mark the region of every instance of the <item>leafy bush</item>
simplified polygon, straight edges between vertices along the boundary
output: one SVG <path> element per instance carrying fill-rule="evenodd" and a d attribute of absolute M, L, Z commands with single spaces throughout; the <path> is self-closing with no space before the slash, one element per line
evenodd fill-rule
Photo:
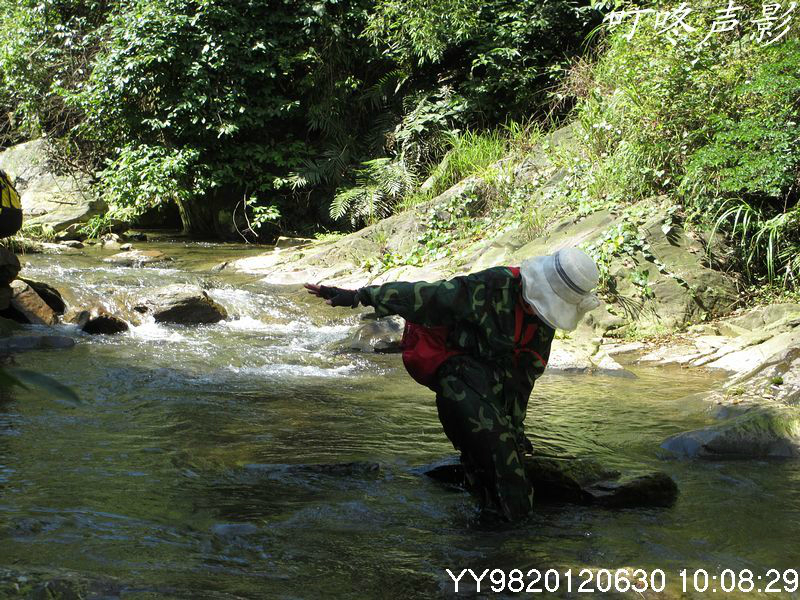
<path fill-rule="evenodd" d="M 0 147 L 19 141 L 21 137 L 37 136 L 46 133 L 58 136 L 65 134 L 82 119 L 82 114 L 65 99 L 85 81 L 91 68 L 90 64 L 100 44 L 100 30 L 109 12 L 109 4 L 101 0 L 0 0 L 0 80 L 4 88 L 0 95 L 4 115 L 9 115 L 9 123 L 0 126 Z"/>
<path fill-rule="evenodd" d="M 131 218 L 154 203 L 179 203 L 185 229 L 200 233 L 223 233 L 220 220 L 245 202 L 254 215 L 279 212 L 286 228 L 326 220 L 333 192 L 363 179 L 364 163 L 380 157 L 399 159 L 416 178 L 427 174 L 446 150 L 444 132 L 499 124 L 514 115 L 540 111 L 546 91 L 596 15 L 565 0 L 509 2 L 505 0 L 437 0 L 432 3 L 389 0 L 252 1 L 216 0 L 0 0 L 0 146 L 41 134 L 64 139 L 58 147 L 70 151 L 69 164 L 90 173 L 98 172 L 116 215 Z"/>
<path fill-rule="evenodd" d="M 691 222 L 724 231 L 736 240 L 743 269 L 755 282 L 782 277 L 788 282 L 798 277 L 800 242 L 797 198 L 800 161 L 800 71 L 800 43 L 796 32 L 778 43 L 764 47 L 751 32 L 718 34 L 700 46 L 718 6 L 707 1 L 692 6 L 705 21 L 695 31 L 675 37 L 672 42 L 656 32 L 649 21 L 643 20 L 633 37 L 620 31 L 606 38 L 604 50 L 591 69 L 577 68 L 567 89 L 583 90 L 576 112 L 584 133 L 579 153 L 562 158 L 570 171 L 568 197 L 576 206 L 593 208 L 630 203 L 652 195 L 668 193 L 684 206 Z M 761 3 L 743 2 L 751 17 L 761 15 Z"/>
<path fill-rule="evenodd" d="M 547 113 L 547 90 L 558 81 L 561 70 L 578 50 L 586 34 L 598 20 L 599 14 L 586 2 L 519 0 L 512 2 L 505 0 L 378 0 L 366 32 L 375 43 L 385 47 L 402 68 L 427 81 L 441 81 L 443 73 L 456 94 L 468 100 L 465 125 L 494 125 L 509 119 L 520 119 L 536 112 Z"/>

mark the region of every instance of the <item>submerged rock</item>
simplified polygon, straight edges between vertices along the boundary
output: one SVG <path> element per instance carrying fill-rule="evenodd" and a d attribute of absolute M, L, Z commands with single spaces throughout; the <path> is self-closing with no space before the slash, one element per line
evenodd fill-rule
<path fill-rule="evenodd" d="M 524 463 L 526 473 L 534 488 L 536 499 L 548 502 L 565 502 L 612 507 L 670 506 L 678 497 L 678 486 L 668 474 L 656 472 L 643 475 L 622 477 L 619 471 L 608 469 L 599 463 L 589 459 L 560 458 L 537 456 L 525 456 Z M 464 486 L 464 468 L 458 463 L 450 462 L 424 471 L 426 475 L 438 481 L 451 485 Z"/>
<path fill-rule="evenodd" d="M 353 462 L 285 465 L 248 464 L 244 467 L 249 471 L 262 472 L 270 474 L 291 475 L 321 475 L 341 477 L 354 477 L 373 476 L 379 474 L 381 469 L 379 463 L 360 461 Z"/>
<path fill-rule="evenodd" d="M 6 318 L 0 317 L 0 337 L 4 337 L 12 335 L 16 331 L 21 330 L 21 325 L 17 322 Z"/>
<path fill-rule="evenodd" d="M 362 352 L 370 352 L 389 353 L 401 351 L 401 344 L 405 323 L 404 319 L 395 316 L 375 319 L 358 326 L 342 344 L 345 348 Z"/>
<path fill-rule="evenodd" d="M 104 259 L 104 262 L 117 264 L 130 267 L 163 262 L 173 260 L 162 252 L 155 250 L 130 250 L 118 253 L 108 258 Z"/>
<path fill-rule="evenodd" d="M 59 349 L 72 348 L 75 344 L 75 340 L 69 337 L 63 336 L 11 336 L 13 337 L 0 338 L 0 354 L 6 354 L 36 350 Z"/>
<path fill-rule="evenodd" d="M 726 420 L 720 424 L 675 435 L 669 438 L 662 444 L 663 448 L 681 457 L 711 459 L 784 458 L 800 458 L 800 408 L 787 406 L 759 406 L 746 411 L 745 413 Z"/>
<path fill-rule="evenodd" d="M 591 498 L 591 503 L 607 507 L 619 508 L 643 506 L 671 506 L 675 501 L 679 493 L 678 486 L 670 476 L 663 472 L 655 472 L 639 476 L 628 477 L 615 481 L 604 481 L 591 485 L 584 490 Z"/>
<path fill-rule="evenodd" d="M 176 284 L 160 289 L 135 305 L 133 309 L 138 312 L 151 314 L 157 322 L 161 322 L 181 324 L 204 324 L 220 322 L 228 317 L 226 309 L 215 301 L 203 290 L 197 286 Z"/>

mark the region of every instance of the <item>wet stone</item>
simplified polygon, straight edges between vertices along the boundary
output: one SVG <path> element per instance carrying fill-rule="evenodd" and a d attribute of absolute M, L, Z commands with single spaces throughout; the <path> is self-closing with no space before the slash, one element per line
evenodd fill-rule
<path fill-rule="evenodd" d="M 51 309 L 58 315 L 63 315 L 66 310 L 66 304 L 60 292 L 55 288 L 47 283 L 34 281 L 24 278 L 19 279 L 28 284 Z"/>
<path fill-rule="evenodd" d="M 215 301 L 203 290 L 196 286 L 178 284 L 159 289 L 133 307 L 138 312 L 151 314 L 157 322 L 181 324 L 208 324 L 218 322 L 228 317 L 226 309 Z"/>
<path fill-rule="evenodd" d="M 0 338 L 0 354 L 8 354 L 27 351 L 53 349 L 64 349 L 73 347 L 75 344 L 75 339 L 64 336 L 13 336 L 6 338 Z"/>
<path fill-rule="evenodd" d="M 76 311 L 70 313 L 65 317 L 65 321 L 71 323 L 78 325 L 81 330 L 89 334 L 116 334 L 128 331 L 129 327 L 128 323 L 121 318 L 109 312 L 102 307 L 97 306 L 87 310 Z"/>
<path fill-rule="evenodd" d="M 525 456 L 524 461 L 526 473 L 534 488 L 536 500 L 552 503 L 572 503 L 613 508 L 634 507 L 662 507 L 672 505 L 678 496 L 678 486 L 670 476 L 662 472 L 622 476 L 620 472 L 605 467 L 594 460 L 535 456 Z M 462 466 L 453 460 L 421 470 L 424 474 L 441 483 L 451 486 L 464 487 L 464 474 Z"/>
<path fill-rule="evenodd" d="M 4 316 L 25 323 L 51 326 L 56 324 L 58 319 L 56 313 L 28 283 L 20 280 L 16 280 L 11 283 L 12 295 L 10 305 Z"/>

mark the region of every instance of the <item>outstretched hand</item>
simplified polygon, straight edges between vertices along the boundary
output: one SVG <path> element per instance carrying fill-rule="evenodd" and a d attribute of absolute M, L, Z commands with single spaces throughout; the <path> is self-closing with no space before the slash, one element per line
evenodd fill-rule
<path fill-rule="evenodd" d="M 309 294 L 319 297 L 325 300 L 328 305 L 333 306 L 345 306 L 353 308 L 359 305 L 358 291 L 329 286 L 305 283 L 304 286 L 308 291 Z"/>

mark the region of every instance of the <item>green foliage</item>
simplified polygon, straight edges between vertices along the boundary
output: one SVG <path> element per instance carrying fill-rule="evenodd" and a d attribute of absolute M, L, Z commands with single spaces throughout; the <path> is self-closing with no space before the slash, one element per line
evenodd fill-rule
<path fill-rule="evenodd" d="M 160 146 L 137 145 L 120 148 L 114 159 L 108 159 L 106 168 L 98 174 L 104 197 L 114 209 L 114 217 L 130 220 L 165 201 L 171 201 L 179 204 L 188 202 L 191 196 L 192 169 L 197 167 L 200 152 L 186 147 L 171 149 Z"/>
<path fill-rule="evenodd" d="M 498 125 L 513 116 L 539 112 L 547 90 L 597 14 L 564 1 L 509 3 L 505 1 L 437 0 L 433 3 L 378 0 L 299 2 L 212 0 L 0 0 L 0 146 L 43 133 L 59 140 L 71 167 L 97 174 L 115 218 L 133 219 L 156 204 L 177 203 L 187 231 L 221 234 L 244 199 L 249 222 L 291 228 L 323 218 L 336 191 L 358 184 L 376 157 L 388 157 L 418 179 L 426 176 L 447 150 L 446 132 Z"/>
<path fill-rule="evenodd" d="M 507 134 L 496 130 L 485 132 L 466 132 L 448 131 L 441 134 L 446 151 L 440 162 L 434 166 L 423 188 L 418 188 L 417 183 L 420 174 L 424 174 L 418 161 L 416 169 L 409 167 L 404 158 L 406 153 L 395 159 L 384 158 L 365 162 L 364 167 L 357 172 L 357 186 L 339 192 L 331 206 L 331 217 L 338 220 L 348 213 L 354 225 L 360 222 L 371 223 L 388 215 L 395 206 L 406 209 L 436 196 L 469 176 L 490 178 L 494 175 L 488 168 L 504 157 L 509 150 L 509 139 Z"/>
<path fill-rule="evenodd" d="M 110 9 L 110 3 L 103 0 L 1 0 L 0 5 L 0 83 L 3 87 L 0 98 L 2 116 L 0 122 L 0 147 L 19 141 L 23 138 L 47 133 L 56 136 L 63 135 L 79 122 L 83 115 L 66 100 L 85 80 L 90 70 L 90 63 L 100 44 L 101 29 Z"/>
<path fill-rule="evenodd" d="M 479 132 L 467 131 L 462 133 L 455 132 L 447 135 L 447 142 L 448 150 L 443 159 L 433 170 L 430 176 L 431 185 L 430 190 L 431 194 L 435 196 L 446 190 L 466 177 L 473 175 L 479 176 L 485 172 L 488 167 L 505 156 L 508 149 L 508 141 L 499 131 Z"/>
<path fill-rule="evenodd" d="M 400 255 L 390 252 L 385 253 L 381 261 L 386 268 L 401 265 L 421 266 L 429 261 L 451 257 L 458 241 L 463 242 L 477 239 L 485 232 L 483 220 L 476 218 L 482 209 L 483 201 L 477 190 L 469 190 L 462 195 L 455 195 L 444 205 L 428 209 L 422 219 L 423 232 L 418 239 L 418 243 L 408 255 Z"/>
<path fill-rule="evenodd" d="M 109 139 L 118 146 L 102 176 L 116 206 L 145 208 L 155 202 L 176 201 L 181 207 L 185 225 L 195 230 L 213 230 L 218 210 L 233 207 L 246 195 L 273 204 L 270 198 L 291 199 L 276 192 L 286 184 L 286 175 L 331 145 L 350 149 L 369 119 L 343 121 L 346 107 L 363 105 L 356 96 L 366 83 L 351 75 L 347 66 L 363 67 L 365 58 L 377 58 L 374 52 L 357 38 L 365 4 L 330 1 L 312 5 L 291 1 L 277 9 L 269 2 L 196 2 L 189 0 L 135 0 L 114 15 L 109 24 L 109 42 L 98 57 L 90 81 L 74 100 L 88 115 L 81 134 L 98 139 Z M 338 152 L 331 178 L 352 162 Z M 202 207 L 188 205 L 201 197 L 205 201 Z M 369 68 L 358 74 L 369 76 Z"/>
<path fill-rule="evenodd" d="M 110 213 L 92 216 L 85 225 L 81 227 L 80 232 L 88 238 L 91 239 L 100 239 L 104 234 L 111 233 L 113 230 L 114 220 Z"/>
<path fill-rule="evenodd" d="M 356 186 L 338 192 L 331 206 L 330 213 L 332 218 L 340 219 L 348 213 L 354 225 L 362 222 L 370 224 L 389 215 L 397 201 L 416 186 L 415 174 L 408 170 L 402 160 L 392 160 L 388 158 L 379 158 L 363 163 L 363 168 L 358 170 L 356 176 Z"/>
<path fill-rule="evenodd" d="M 784 284 L 796 285 L 799 269 L 800 236 L 797 199 L 800 167 L 800 71 L 800 44 L 796 32 L 772 46 L 763 46 L 748 32 L 720 34 L 699 47 L 718 6 L 709 1 L 693 5 L 693 13 L 707 20 L 694 32 L 675 37 L 672 43 L 653 29 L 652 22 L 643 19 L 631 40 L 619 32 L 607 37 L 604 51 L 591 69 L 579 64 L 564 89 L 580 91 L 576 115 L 584 131 L 579 150 L 560 159 L 568 174 L 560 190 L 579 211 L 585 213 L 605 207 L 629 204 L 657 194 L 670 194 L 685 207 L 690 222 L 724 233 L 734 239 L 743 270 L 751 281 L 783 280 Z M 742 2 L 753 17 L 761 14 L 761 2 Z"/>
<path fill-rule="evenodd" d="M 402 66 L 432 80 L 444 72 L 453 83 L 453 92 L 468 100 L 468 124 L 496 123 L 529 115 L 543 105 L 547 88 L 553 85 L 571 53 L 575 53 L 589 29 L 596 23 L 598 14 L 585 2 L 519 0 L 515 2 L 502 0 L 379 0 L 369 22 L 366 34 L 377 44 L 386 45 L 391 56 Z"/>
<path fill-rule="evenodd" d="M 28 223 L 24 223 L 22 229 L 19 234 L 19 236 L 29 239 L 52 242 L 55 237 L 55 232 L 52 225 L 45 223 L 36 223 L 32 224 Z"/>

